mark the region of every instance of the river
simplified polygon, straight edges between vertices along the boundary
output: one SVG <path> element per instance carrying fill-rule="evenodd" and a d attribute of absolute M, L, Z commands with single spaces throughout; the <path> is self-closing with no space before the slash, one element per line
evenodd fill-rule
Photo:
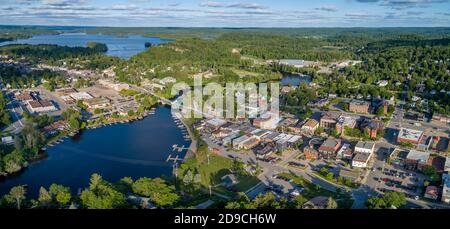
<path fill-rule="evenodd" d="M 116 124 L 94 129 L 86 130 L 71 138 L 66 138 L 64 142 L 47 149 L 47 158 L 30 164 L 23 172 L 7 179 L 0 183 L 0 195 L 6 194 L 12 186 L 28 184 L 28 196 L 37 197 L 40 186 L 47 187 L 53 183 L 61 184 L 70 187 L 74 193 L 80 188 L 88 186 L 90 175 L 94 173 L 100 173 L 106 180 L 114 182 L 124 177 L 128 176 L 135 179 L 141 177 L 157 177 L 163 175 L 171 176 L 174 162 L 165 162 L 169 155 L 184 157 L 186 150 L 181 153 L 172 151 L 172 145 L 177 144 L 189 147 L 190 141 L 184 140 L 182 132 L 174 121 L 169 107 L 159 106 L 154 114 L 149 116 L 142 120 L 124 124 Z"/>

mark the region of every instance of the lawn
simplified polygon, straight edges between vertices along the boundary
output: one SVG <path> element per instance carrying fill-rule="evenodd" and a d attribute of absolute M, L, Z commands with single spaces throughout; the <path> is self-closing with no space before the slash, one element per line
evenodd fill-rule
<path fill-rule="evenodd" d="M 349 209 L 352 205 L 354 200 L 352 199 L 350 194 L 348 193 L 337 193 L 329 191 L 311 183 L 303 178 L 293 174 L 287 173 L 280 173 L 282 174 L 278 174 L 278 176 L 282 176 L 292 180 L 292 183 L 299 185 L 306 189 L 304 191 L 302 194 L 305 198 L 310 199 L 317 196 L 323 196 L 332 197 L 336 200 L 338 204 L 338 208 L 345 209 Z"/>
<path fill-rule="evenodd" d="M 239 192 L 245 192 L 260 182 L 260 181 L 257 177 L 248 175 L 240 175 L 239 177 L 238 175 L 239 183 L 233 186 L 234 189 Z"/>

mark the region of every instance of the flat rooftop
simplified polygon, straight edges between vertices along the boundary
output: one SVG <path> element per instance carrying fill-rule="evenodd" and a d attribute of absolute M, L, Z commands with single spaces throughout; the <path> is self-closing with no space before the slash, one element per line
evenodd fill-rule
<path fill-rule="evenodd" d="M 371 142 L 359 141 L 358 142 L 355 147 L 360 148 L 366 149 L 370 149 L 370 150 L 374 148 L 375 144 L 376 143 Z"/>
<path fill-rule="evenodd" d="M 430 156 L 430 154 L 429 152 L 425 152 L 414 150 L 410 150 L 410 151 L 407 156 L 406 159 L 420 161 L 418 162 L 425 163 L 426 163 Z"/>
<path fill-rule="evenodd" d="M 358 153 L 354 156 L 353 160 L 356 161 L 363 162 L 367 162 L 369 159 L 371 155 L 369 154 L 362 153 Z"/>
<path fill-rule="evenodd" d="M 418 142 L 420 138 L 423 134 L 423 131 L 410 129 L 402 128 L 399 133 L 398 136 L 399 138 L 411 140 L 416 141 Z"/>
<path fill-rule="evenodd" d="M 220 119 L 214 118 L 216 119 L 211 119 L 206 122 L 208 124 L 214 126 L 221 126 L 226 124 L 228 122 L 222 119 Z"/>

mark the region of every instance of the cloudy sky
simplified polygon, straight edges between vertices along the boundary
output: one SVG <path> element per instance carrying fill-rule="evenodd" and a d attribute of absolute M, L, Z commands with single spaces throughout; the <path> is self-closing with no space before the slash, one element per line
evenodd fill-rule
<path fill-rule="evenodd" d="M 0 0 L 0 24 L 9 25 L 68 25 L 101 26 L 144 26 L 219 27 L 359 27 L 422 26 L 450 26 L 450 0 L 289 0 L 138 0 Z"/>

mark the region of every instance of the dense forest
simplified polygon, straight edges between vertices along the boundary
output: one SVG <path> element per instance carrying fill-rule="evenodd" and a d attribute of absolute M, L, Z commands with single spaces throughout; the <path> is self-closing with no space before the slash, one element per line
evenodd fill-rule
<path fill-rule="evenodd" d="M 0 94 L 0 127 L 2 127 L 11 123 L 11 118 L 9 112 L 6 107 L 6 106 L 8 102 L 5 96 L 1 91 Z"/>

